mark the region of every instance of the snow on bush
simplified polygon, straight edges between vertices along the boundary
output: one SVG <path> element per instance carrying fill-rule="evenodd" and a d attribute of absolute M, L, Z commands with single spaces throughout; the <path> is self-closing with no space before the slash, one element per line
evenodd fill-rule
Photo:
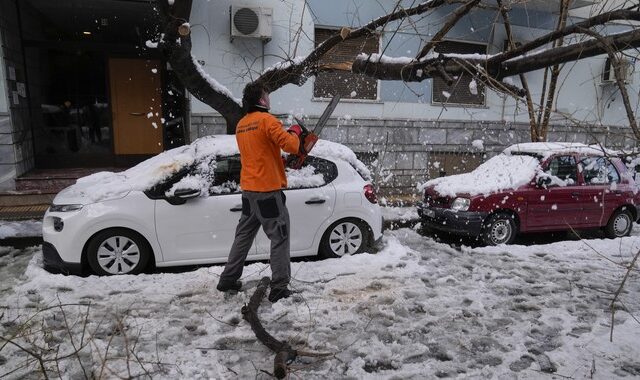
<path fill-rule="evenodd" d="M 418 187 L 422 190 L 427 187 L 433 187 L 435 191 L 444 196 L 455 196 L 459 194 L 479 195 L 492 193 L 505 190 L 515 189 L 530 182 L 535 176 L 540 169 L 538 159 L 530 156 L 500 154 L 490 159 L 471 172 L 462 174 L 438 178 L 426 182 Z"/>

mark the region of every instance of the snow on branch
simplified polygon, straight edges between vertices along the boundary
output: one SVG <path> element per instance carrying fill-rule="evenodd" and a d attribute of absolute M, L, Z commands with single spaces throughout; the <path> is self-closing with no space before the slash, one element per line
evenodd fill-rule
<path fill-rule="evenodd" d="M 388 23 L 412 16 L 421 14 L 449 3 L 447 0 L 432 0 L 423 2 L 416 6 L 409 8 L 399 8 L 393 12 L 380 17 L 357 29 L 343 28 L 338 32 L 321 43 L 307 56 L 302 60 L 289 65 L 281 69 L 275 67 L 270 70 L 265 71 L 261 77 L 256 80 L 264 83 L 271 92 L 287 84 L 294 84 L 301 85 L 305 83 L 307 79 L 322 70 L 336 68 L 319 65 L 320 59 L 332 49 L 343 41 L 372 35 L 376 33 L 378 29 L 387 25 Z"/>

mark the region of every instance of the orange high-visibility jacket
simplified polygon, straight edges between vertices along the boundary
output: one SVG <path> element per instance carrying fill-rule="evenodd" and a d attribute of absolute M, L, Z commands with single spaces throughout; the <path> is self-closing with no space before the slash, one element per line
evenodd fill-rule
<path fill-rule="evenodd" d="M 239 148 L 242 168 L 241 173 L 240 185 L 243 191 L 265 192 L 276 191 L 287 187 L 284 164 L 281 157 L 281 149 L 288 153 L 299 153 L 299 138 L 285 131 L 280 121 L 272 115 L 266 112 L 251 112 L 242 118 L 238 123 L 236 130 L 236 138 Z"/>

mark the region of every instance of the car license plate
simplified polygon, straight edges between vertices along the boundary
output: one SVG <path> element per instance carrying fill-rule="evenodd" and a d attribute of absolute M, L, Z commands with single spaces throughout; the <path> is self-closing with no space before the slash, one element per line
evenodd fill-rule
<path fill-rule="evenodd" d="M 431 218 L 435 218 L 435 211 L 431 209 L 425 208 L 424 210 L 423 208 L 424 215 Z"/>

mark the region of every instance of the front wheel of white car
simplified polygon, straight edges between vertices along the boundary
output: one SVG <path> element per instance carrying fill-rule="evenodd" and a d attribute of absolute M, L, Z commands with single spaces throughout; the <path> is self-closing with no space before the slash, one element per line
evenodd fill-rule
<path fill-rule="evenodd" d="M 135 274 L 139 273 L 146 268 L 151 253 L 146 240 L 136 233 L 130 230 L 121 228 L 114 228 L 99 232 L 92 238 L 87 247 L 87 256 L 88 262 L 93 272 L 99 275 Z"/>
<path fill-rule="evenodd" d="M 334 223 L 328 228 L 323 237 L 320 244 L 319 255 L 324 258 L 335 258 L 360 253 L 364 251 L 368 245 L 369 239 L 369 232 L 364 223 L 356 219 L 343 219 Z"/>

